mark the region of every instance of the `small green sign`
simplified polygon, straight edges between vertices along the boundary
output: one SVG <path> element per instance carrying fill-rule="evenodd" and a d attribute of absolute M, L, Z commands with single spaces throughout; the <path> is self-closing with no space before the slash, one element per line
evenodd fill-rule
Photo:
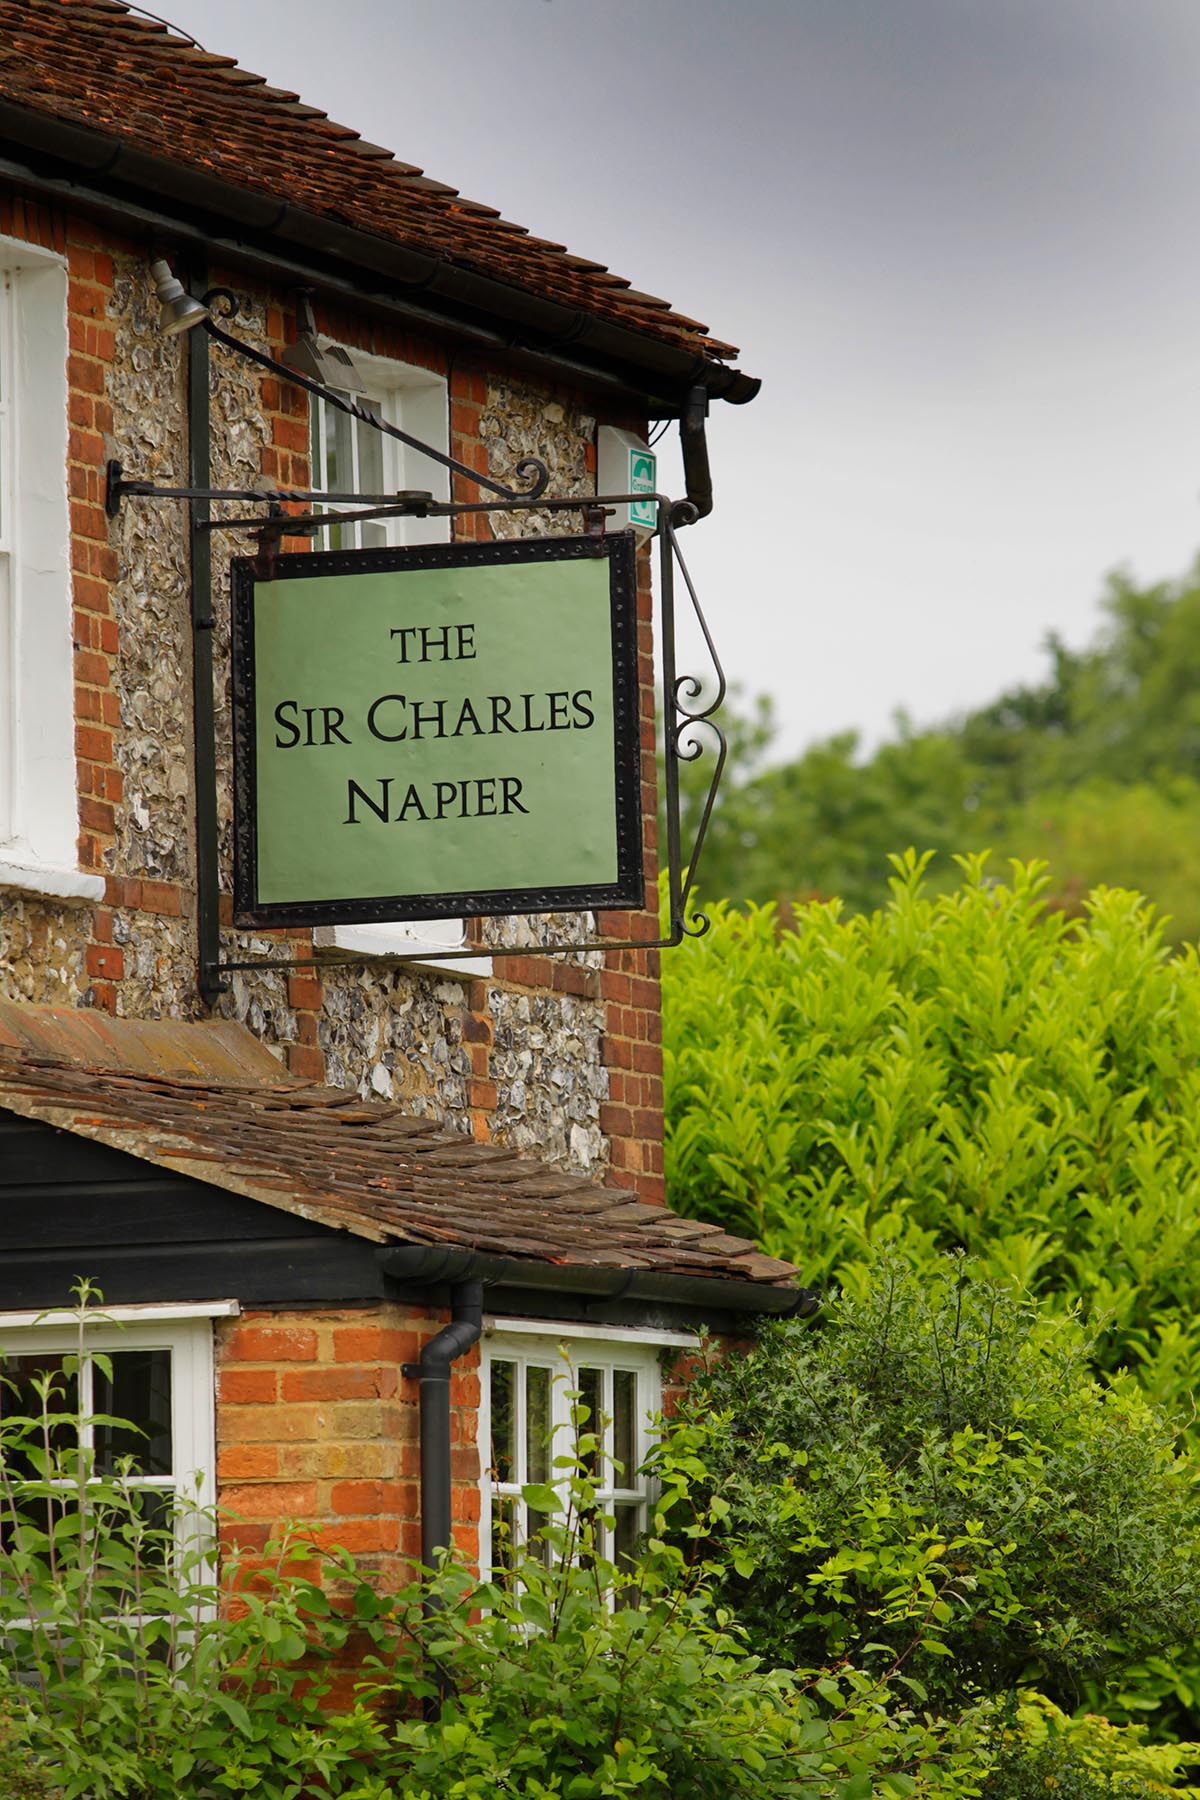
<path fill-rule="evenodd" d="M 642 905 L 635 577 L 631 534 L 385 551 L 282 556 L 265 572 L 246 558 L 234 564 L 235 736 L 235 913 L 239 924 L 312 923 Z"/>
<path fill-rule="evenodd" d="M 657 488 L 656 456 L 650 451 L 629 449 L 629 493 L 654 496 Z M 629 519 L 632 526 L 654 529 L 657 523 L 657 507 L 652 497 L 645 500 L 633 500 L 629 506 Z"/>

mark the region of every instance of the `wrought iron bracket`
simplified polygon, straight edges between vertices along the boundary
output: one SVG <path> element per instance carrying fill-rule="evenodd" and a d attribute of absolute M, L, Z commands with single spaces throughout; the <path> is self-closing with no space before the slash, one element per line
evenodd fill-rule
<path fill-rule="evenodd" d="M 335 408 L 412 448 L 479 488 L 511 501 L 532 500 L 544 492 L 549 482 L 549 469 L 541 458 L 527 457 L 517 463 L 517 475 L 530 484 L 523 489 L 513 489 L 479 474 L 464 463 L 426 443 L 380 417 L 376 411 L 341 394 L 221 328 L 212 316 L 211 311 L 219 305 L 225 318 L 235 318 L 240 304 L 237 295 L 227 287 L 210 288 L 201 298 L 210 313 L 201 323 L 210 338 L 235 354 L 324 400 Z"/>
<path fill-rule="evenodd" d="M 213 614 L 208 546 L 214 531 L 256 534 L 258 555 L 269 565 L 285 537 L 309 535 L 337 524 L 408 516 L 456 518 L 478 513 L 537 511 L 581 514 L 587 531 L 603 535 L 611 507 L 652 498 L 646 495 L 546 496 L 550 473 L 541 458 L 525 458 L 516 466 L 524 491 L 495 482 L 226 331 L 209 316 L 189 337 L 190 485 L 169 485 L 127 475 L 116 458 L 106 464 L 105 509 L 114 520 L 127 500 L 185 503 L 189 511 L 193 564 L 192 620 L 195 637 L 194 704 L 196 708 L 198 983 L 202 999 L 213 1005 L 233 973 L 379 963 L 377 953 L 227 960 L 222 956 L 217 847 L 216 772 L 211 683 Z M 725 697 L 726 681 L 691 577 L 678 546 L 677 530 L 695 521 L 700 511 L 693 502 L 655 494 L 659 556 L 659 634 L 662 674 L 661 747 L 666 834 L 666 918 L 657 936 L 615 939 L 598 936 L 554 945 L 474 945 L 387 959 L 425 964 L 471 956 L 547 955 L 667 949 L 709 930 L 709 919 L 690 905 L 695 876 L 726 756 L 725 737 L 713 717 Z M 475 501 L 436 501 L 425 491 L 367 494 L 298 489 L 239 489 L 208 486 L 208 344 L 210 340 L 413 448 L 494 498 Z M 685 861 L 681 839 L 679 767 L 704 753 L 706 735 L 716 741 L 717 751 L 694 842 Z M 675 588 L 677 569 L 711 660 L 714 683 L 677 673 Z M 239 301 L 229 289 L 213 288 L 203 296 L 206 306 L 220 305 L 226 318 L 235 316 Z M 209 515 L 214 501 L 267 509 L 217 520 Z M 355 511 L 286 511 L 292 507 L 354 507 Z"/>
<path fill-rule="evenodd" d="M 464 957 L 557 956 L 590 952 L 642 951 L 677 947 L 685 936 L 700 937 L 711 927 L 708 915 L 690 905 L 696 874 L 727 753 L 726 738 L 714 717 L 726 696 L 726 678 L 693 582 L 679 546 L 674 516 L 682 504 L 656 493 L 659 558 L 659 637 L 663 678 L 661 730 L 658 736 L 663 765 L 663 795 L 666 830 L 666 928 L 655 937 L 614 939 L 598 936 L 550 945 L 501 946 L 478 943 L 442 951 L 425 951 L 410 956 L 399 952 L 385 960 L 423 964 L 460 960 Z M 603 530 L 612 507 L 648 497 L 629 494 L 470 504 L 431 503 L 428 511 L 439 516 L 530 509 L 581 512 L 590 530 Z M 682 843 L 679 792 L 679 764 L 695 762 L 706 750 L 706 736 L 716 741 L 716 757 L 693 843 L 685 859 Z M 677 569 L 711 661 L 711 681 L 677 673 L 675 589 Z M 232 973 L 379 964 L 379 953 L 334 955 L 323 953 L 316 957 L 219 960 L 212 971 L 223 987 L 225 977 Z M 291 519 L 275 519 L 270 526 L 288 532 Z M 240 521 L 243 527 L 262 529 L 262 521 Z"/>

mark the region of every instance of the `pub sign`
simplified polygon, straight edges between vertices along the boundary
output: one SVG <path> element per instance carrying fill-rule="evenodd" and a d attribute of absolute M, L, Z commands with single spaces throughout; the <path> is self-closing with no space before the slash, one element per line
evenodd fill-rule
<path fill-rule="evenodd" d="M 501 542 L 237 559 L 232 565 L 235 792 L 235 921 L 240 925 L 314 925 L 451 916 L 641 907 L 643 890 L 634 535 L 622 532 Z"/>

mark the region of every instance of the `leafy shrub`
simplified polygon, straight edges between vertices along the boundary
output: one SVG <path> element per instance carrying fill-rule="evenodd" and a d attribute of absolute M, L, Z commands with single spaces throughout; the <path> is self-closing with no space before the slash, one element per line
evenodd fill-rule
<path fill-rule="evenodd" d="M 219 1585 L 211 1559 L 215 1520 L 198 1510 L 157 1516 L 132 1478 L 128 1459 L 107 1473 L 84 1444 L 87 1423 L 71 1397 L 96 1296 L 85 1282 L 79 1294 L 79 1353 L 33 1381 L 33 1407 L 0 1415 L 0 1800 L 108 1800 L 166 1800 L 252 1792 L 263 1800 L 294 1800 L 339 1770 L 360 1774 L 348 1722 L 328 1719 L 320 1706 L 349 1630 L 312 1574 L 312 1546 L 296 1538 L 279 1549 L 272 1564 L 245 1571 L 233 1556 Z M 141 1435 L 131 1423 L 93 1416 L 124 1434 Z M 94 1361 L 111 1377 L 108 1361 L 95 1352 Z"/>
<path fill-rule="evenodd" d="M 1149 909 L 1131 893 L 1096 891 L 1078 923 L 1044 910 L 1038 869 L 1015 866 L 1007 884 L 989 878 L 982 858 L 964 859 L 962 887 L 934 900 L 922 891 L 922 861 L 910 854 L 899 862 L 890 905 L 869 917 L 842 918 L 836 904 L 799 907 L 785 930 L 770 907 L 742 916 L 718 905 L 712 931 L 664 961 L 666 1168 L 673 1205 L 757 1237 L 770 1251 L 795 1261 L 812 1284 L 862 1288 L 873 1249 L 890 1243 L 920 1267 L 944 1248 L 962 1247 L 1016 1285 L 1079 1303 L 1104 1327 L 1096 1352 L 1106 1368 L 1134 1367 L 1148 1394 L 1187 1420 L 1200 1385 L 1200 969 L 1194 949 L 1168 956 Z"/>
<path fill-rule="evenodd" d="M 1149 1783 L 1139 1776 L 1101 1770 L 1088 1763 L 1067 1737 L 1053 1737 L 1034 1747 L 1019 1739 L 1010 1739 L 997 1747 L 994 1763 L 981 1791 L 985 1800 L 1154 1800 L 1157 1795 L 1181 1791 Z"/>
<path fill-rule="evenodd" d="M 1200 1531 L 1196 1519 L 1197 1468 L 1176 1455 L 1172 1434 L 1127 1378 L 1103 1387 L 1088 1374 L 1088 1343 L 1073 1321 L 1046 1316 L 953 1258 L 919 1275 L 887 1262 L 864 1294 L 834 1301 L 824 1321 L 775 1325 L 751 1353 L 716 1363 L 693 1383 L 661 1452 L 667 1518 L 684 1520 L 680 1543 L 694 1535 L 688 1511 L 696 1503 L 718 1519 L 711 1539 L 720 1563 L 718 1595 L 746 1628 L 754 1652 L 785 1666 L 814 1666 L 844 1657 L 866 1668 L 901 1656 L 945 1712 L 1036 1678 L 1061 1698 L 1077 1699 L 1079 1683 L 1139 1653 L 1185 1641 L 1200 1623 Z"/>
<path fill-rule="evenodd" d="M 705 1573 L 661 1542 L 630 1569 L 603 1562 L 596 1539 L 598 1441 L 579 1405 L 576 1442 L 557 1460 L 558 1484 L 525 1495 L 551 1521 L 537 1543 L 513 1549 L 511 1586 L 484 1586 L 450 1563 L 432 1586 L 385 1593 L 343 1553 L 321 1556 L 301 1530 L 264 1566 L 226 1565 L 219 1586 L 208 1564 L 204 1517 L 149 1519 L 127 1469 L 105 1473 L 89 1450 L 68 1388 L 79 1359 L 36 1379 L 34 1408 L 0 1417 L 0 1800 L 214 1800 L 238 1794 L 261 1800 L 465 1800 L 513 1793 L 527 1800 L 675 1800 L 864 1800 L 870 1794 L 963 1800 L 977 1794 L 980 1770 L 970 1734 L 924 1717 L 884 1671 L 775 1672 L 748 1654 L 740 1633 L 714 1611 Z M 354 1703 L 340 1711 L 322 1709 L 352 1655 L 359 1675 Z M 437 1718 L 412 1717 L 414 1703 L 444 1696 Z M 79 1311 L 82 1356 L 92 1295 L 85 1289 Z"/>
<path fill-rule="evenodd" d="M 19 1740 L 20 1731 L 8 1701 L 0 1696 L 0 1800 L 54 1800 L 49 1773 L 44 1766 L 34 1766 Z"/>
<path fill-rule="evenodd" d="M 459 1569 L 446 1569 L 436 1589 L 441 1608 L 429 1619 L 409 1612 L 403 1623 L 410 1651 L 381 1657 L 372 1700 L 387 1701 L 398 1669 L 401 1693 L 432 1690 L 433 1670 L 450 1692 L 438 1719 L 401 1719 L 382 1744 L 375 1779 L 354 1790 L 354 1800 L 489 1800 L 500 1793 L 540 1800 L 636 1796 L 651 1800 L 868 1800 L 869 1796 L 918 1795 L 940 1800 L 977 1795 L 981 1769 L 969 1732 L 924 1717 L 888 1669 L 875 1676 L 843 1665 L 836 1670 L 777 1671 L 749 1653 L 741 1632 L 714 1609 L 703 1570 L 688 1567 L 679 1551 L 655 1539 L 635 1567 L 618 1567 L 598 1555 L 595 1487 L 584 1460 L 596 1456 L 596 1441 L 585 1433 L 564 1462 L 572 1467 L 565 1489 L 527 1488 L 527 1498 L 553 1519 L 533 1544 L 514 1553 L 513 1578 L 504 1587 L 480 1585 Z"/>
<path fill-rule="evenodd" d="M 1048 1790 L 1059 1800 L 1087 1800 L 1112 1795 L 1142 1800 L 1144 1796 L 1175 1795 L 1181 1800 L 1200 1800 L 1200 1788 L 1186 1782 L 1187 1773 L 1200 1762 L 1200 1743 L 1152 1744 L 1143 1726 L 1117 1726 L 1098 1714 L 1067 1715 L 1041 1695 L 1027 1694 L 1005 1705 L 988 1735 L 991 1770 L 983 1791 L 987 1800 L 1044 1800 Z"/>

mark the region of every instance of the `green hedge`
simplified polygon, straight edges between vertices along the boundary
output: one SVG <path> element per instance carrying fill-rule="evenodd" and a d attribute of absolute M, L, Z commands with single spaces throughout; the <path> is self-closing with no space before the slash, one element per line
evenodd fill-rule
<path fill-rule="evenodd" d="M 964 859 L 961 887 L 935 899 L 921 891 L 922 861 L 911 853 L 899 861 L 890 905 L 871 916 L 842 917 L 837 904 L 800 906 L 785 930 L 770 907 L 741 914 L 718 904 L 711 933 L 664 957 L 666 1166 L 672 1205 L 756 1237 L 771 1251 L 797 1263 L 810 1283 L 861 1288 L 872 1251 L 891 1244 L 920 1266 L 945 1248 L 963 1248 L 1018 1286 L 1082 1304 L 1101 1330 L 1099 1354 L 1106 1367 L 1133 1366 L 1148 1394 L 1187 1419 L 1200 1383 L 1200 965 L 1194 950 L 1168 954 L 1149 908 L 1132 893 L 1098 890 L 1077 923 L 1043 908 L 1038 869 L 1014 866 L 1007 882 L 992 879 L 983 858 Z"/>

